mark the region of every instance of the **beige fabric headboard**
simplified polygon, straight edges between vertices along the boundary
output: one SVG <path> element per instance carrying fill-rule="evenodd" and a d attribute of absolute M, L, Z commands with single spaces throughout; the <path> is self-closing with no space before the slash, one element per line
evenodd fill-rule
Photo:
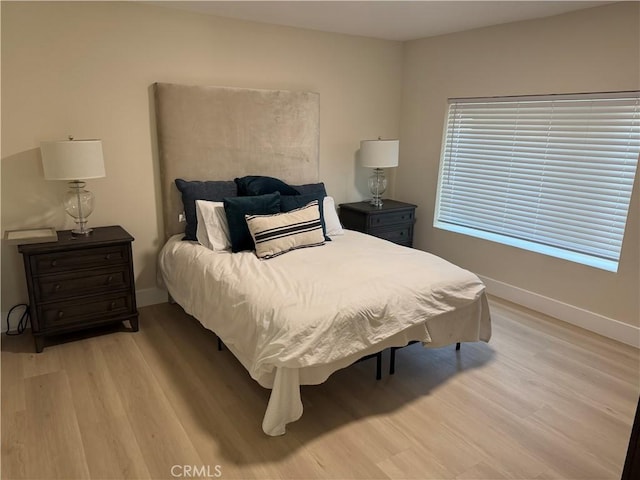
<path fill-rule="evenodd" d="M 265 175 L 279 178 L 293 185 L 318 182 L 319 170 L 319 93 L 248 89 L 156 83 L 154 88 L 159 156 L 162 188 L 165 238 L 183 232 L 185 224 L 177 220 L 183 209 L 181 197 L 174 183 L 175 178 L 189 180 L 230 180 L 247 175 Z"/>

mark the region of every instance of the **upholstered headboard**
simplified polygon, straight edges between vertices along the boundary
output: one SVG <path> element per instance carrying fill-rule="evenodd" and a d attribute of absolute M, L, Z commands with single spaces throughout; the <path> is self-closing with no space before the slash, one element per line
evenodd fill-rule
<path fill-rule="evenodd" d="M 175 178 L 189 180 L 228 180 L 247 175 L 264 175 L 276 177 L 292 184 L 314 183 L 318 181 L 319 121 L 319 97 L 318 93 L 184 85 L 156 83 L 154 87 L 158 143 L 163 201 L 165 238 L 184 231 L 184 224 L 177 220 L 183 209 L 181 197 L 174 183 Z"/>

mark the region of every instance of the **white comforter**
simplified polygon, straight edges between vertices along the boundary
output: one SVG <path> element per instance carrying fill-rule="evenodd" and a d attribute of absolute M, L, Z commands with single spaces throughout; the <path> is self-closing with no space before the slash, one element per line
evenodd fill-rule
<path fill-rule="evenodd" d="M 284 434 L 285 424 L 298 418 L 303 413 L 298 393 L 300 384 L 322 382 L 334 371 L 351 363 L 357 358 L 393 345 L 400 346 L 413 338 L 436 346 L 463 341 L 489 340 L 491 330 L 483 285 L 477 276 L 436 256 L 352 231 L 322 246 L 298 250 L 267 260 L 260 260 L 251 252 L 236 253 L 214 252 L 193 242 L 183 242 L 178 235 L 169 240 L 161 252 L 159 262 L 163 280 L 173 298 L 190 314 L 218 335 L 243 364 L 253 378 L 265 387 L 273 389 L 263 428 L 268 435 Z"/>

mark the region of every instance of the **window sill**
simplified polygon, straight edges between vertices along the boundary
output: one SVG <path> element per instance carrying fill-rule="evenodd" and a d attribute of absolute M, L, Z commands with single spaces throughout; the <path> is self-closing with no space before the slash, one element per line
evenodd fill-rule
<path fill-rule="evenodd" d="M 595 257 L 566 250 L 506 236 L 457 225 L 435 221 L 434 227 L 440 229 L 487 240 L 498 243 L 511 246 L 529 251 L 546 255 L 585 265 L 607 271 L 617 273 L 619 262 Z"/>

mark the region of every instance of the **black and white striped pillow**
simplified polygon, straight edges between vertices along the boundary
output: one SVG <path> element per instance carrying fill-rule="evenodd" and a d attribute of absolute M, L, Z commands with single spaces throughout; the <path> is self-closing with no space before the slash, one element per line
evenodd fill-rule
<path fill-rule="evenodd" d="M 323 245 L 325 240 L 320 219 L 319 205 L 316 199 L 303 207 L 284 213 L 265 215 L 245 215 L 248 228 L 255 243 L 256 254 L 259 258 L 268 259 L 295 249 Z"/>

